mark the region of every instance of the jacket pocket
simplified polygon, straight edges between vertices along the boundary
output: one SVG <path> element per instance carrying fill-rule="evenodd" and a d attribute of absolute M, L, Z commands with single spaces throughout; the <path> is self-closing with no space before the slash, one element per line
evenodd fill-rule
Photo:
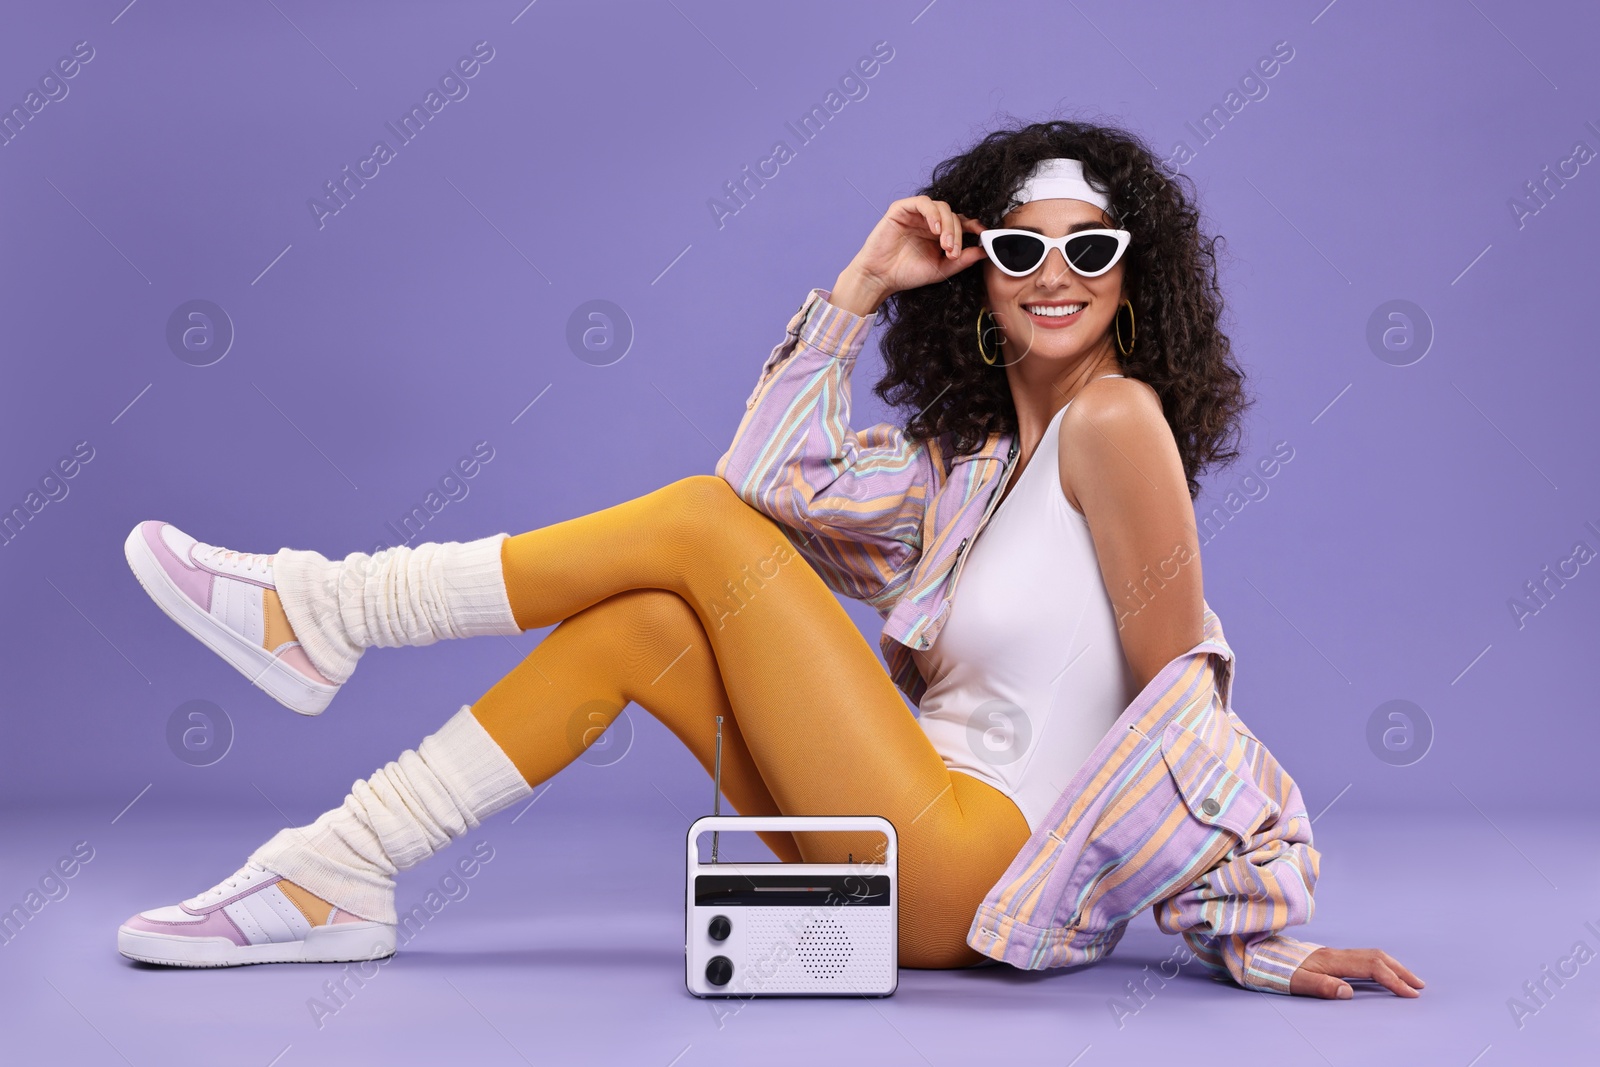
<path fill-rule="evenodd" d="M 1229 831 L 1242 840 L 1248 839 L 1275 811 L 1276 805 L 1254 782 L 1230 769 L 1225 759 L 1194 732 L 1175 720 L 1167 724 L 1161 739 L 1162 755 L 1182 802 L 1192 817 L 1205 825 Z"/>

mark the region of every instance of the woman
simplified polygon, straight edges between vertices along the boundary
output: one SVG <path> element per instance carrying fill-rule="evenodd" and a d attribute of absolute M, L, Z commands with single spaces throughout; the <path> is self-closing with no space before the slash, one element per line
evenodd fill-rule
<path fill-rule="evenodd" d="M 991 956 L 1030 967 L 1095 958 L 1113 947 L 1132 911 L 1113 885 L 1160 881 L 1166 896 L 1139 896 L 1210 965 L 1250 988 L 1347 999 L 1350 976 L 1414 997 L 1423 982 L 1379 949 L 1331 949 L 1277 933 L 1309 916 L 1316 861 L 1297 788 L 1227 708 L 1230 654 L 1203 600 L 1192 501 L 1200 468 L 1227 458 L 1244 400 L 1223 334 L 1210 243 L 1199 236 L 1197 212 L 1138 139 L 1115 128 L 1055 121 L 999 131 L 938 168 L 922 194 L 894 202 L 830 290 L 813 290 L 765 364 L 736 437 L 713 476 L 692 476 L 611 508 L 526 533 L 328 558 L 288 547 L 268 556 L 204 545 L 163 522 L 142 522 L 127 538 L 129 564 L 158 605 L 283 703 L 311 715 L 325 708 L 365 650 L 558 625 L 520 666 L 308 826 L 281 830 L 232 877 L 185 902 L 136 915 L 119 929 L 119 948 L 133 959 L 188 966 L 380 957 L 394 952 L 394 872 L 417 863 L 560 771 L 632 700 L 657 717 L 710 769 L 716 714 L 725 717 L 724 792 L 740 814 L 881 814 L 897 826 L 900 861 L 900 962 L 904 967 L 963 968 Z M 1087 798 L 1157 805 L 1172 832 L 1151 861 L 1079 885 L 1071 923 L 1030 927 L 996 879 L 1027 876 L 1063 819 L 1086 828 L 1090 848 L 1113 841 L 1113 820 Z M 889 316 L 881 397 L 916 409 L 908 425 L 849 429 L 848 373 L 879 308 Z M 1227 865 L 1293 870 L 1302 896 L 1242 910 L 1270 920 L 1228 927 L 1204 907 Z M 763 833 L 781 861 L 832 862 L 872 849 L 863 835 Z M 883 613 L 886 674 L 833 594 L 865 599 Z M 1095 784 L 1155 745 L 1163 746 L 1138 795 Z M 1159 701 L 1190 682 L 1217 696 L 1174 710 Z M 1057 955 L 1018 949 L 1027 932 L 1056 937 Z M 1226 809 L 1208 792 L 1226 775 Z"/>

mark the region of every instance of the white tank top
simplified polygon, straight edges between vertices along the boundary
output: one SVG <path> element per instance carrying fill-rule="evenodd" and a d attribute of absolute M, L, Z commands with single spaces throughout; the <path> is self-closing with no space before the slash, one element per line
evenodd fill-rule
<path fill-rule="evenodd" d="M 1137 693 L 1086 519 L 1068 503 L 1060 483 L 1058 437 L 1065 406 L 1051 420 L 1032 458 L 967 551 L 950 616 L 930 650 L 911 650 L 928 687 L 919 702 L 920 725 L 947 766 L 986 781 L 1015 801 L 1032 831 L 1037 829 L 1080 766 Z"/>

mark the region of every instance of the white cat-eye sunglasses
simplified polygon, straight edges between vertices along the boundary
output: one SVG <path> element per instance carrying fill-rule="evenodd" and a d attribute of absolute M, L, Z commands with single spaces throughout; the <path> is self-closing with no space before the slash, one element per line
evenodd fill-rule
<path fill-rule="evenodd" d="M 979 233 L 963 232 L 963 247 L 982 246 L 987 256 L 1002 272 L 1014 277 L 1022 277 L 1032 273 L 1042 265 L 1051 249 L 1059 249 L 1071 269 L 1082 277 L 1097 277 L 1107 272 L 1120 260 L 1130 241 L 1130 231 L 1119 229 L 1087 229 L 1052 238 L 1029 230 L 998 228 L 984 230 Z"/>

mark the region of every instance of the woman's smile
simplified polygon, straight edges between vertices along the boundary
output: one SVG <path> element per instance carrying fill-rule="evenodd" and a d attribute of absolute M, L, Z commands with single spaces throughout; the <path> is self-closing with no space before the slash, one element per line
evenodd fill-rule
<path fill-rule="evenodd" d="M 1064 329 L 1081 321 L 1083 311 L 1087 305 L 1084 301 L 1050 301 L 1048 302 L 1032 302 L 1022 305 L 1029 318 L 1037 327 L 1045 329 Z"/>

